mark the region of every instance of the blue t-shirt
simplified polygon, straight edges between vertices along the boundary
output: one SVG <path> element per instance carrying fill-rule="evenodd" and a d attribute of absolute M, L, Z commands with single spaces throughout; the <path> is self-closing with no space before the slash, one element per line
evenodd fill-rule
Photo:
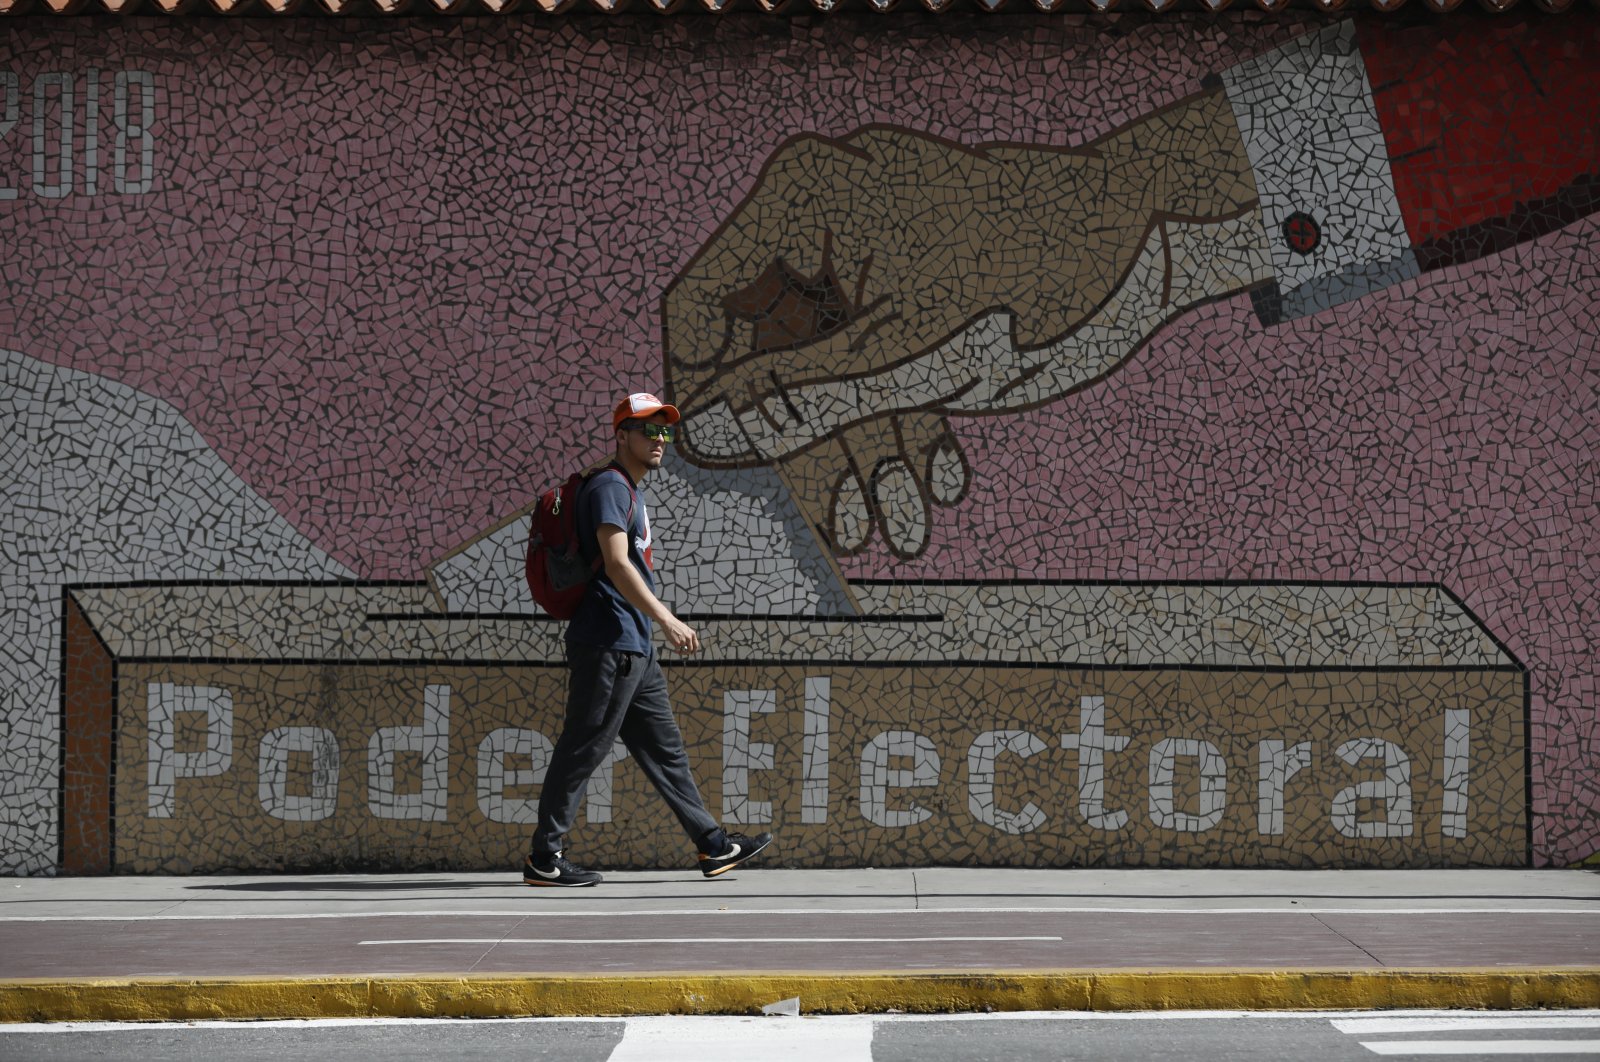
<path fill-rule="evenodd" d="M 615 461 L 586 481 L 578 496 L 577 527 L 583 559 L 592 564 L 599 555 L 597 531 L 604 524 L 624 529 L 628 539 L 628 557 L 653 593 L 655 586 L 650 565 L 651 537 L 644 495 Z M 584 597 L 567 628 L 566 642 L 572 644 L 596 646 L 648 655 L 651 647 L 652 621 L 626 600 L 602 569 L 591 579 Z"/>

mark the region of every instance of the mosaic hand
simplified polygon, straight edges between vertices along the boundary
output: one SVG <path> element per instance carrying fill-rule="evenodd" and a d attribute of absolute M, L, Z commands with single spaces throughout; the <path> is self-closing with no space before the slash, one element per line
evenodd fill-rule
<path fill-rule="evenodd" d="M 709 468 L 777 464 L 813 523 L 839 553 L 862 547 L 875 527 L 899 557 L 917 556 L 927 544 L 930 504 L 953 504 L 966 492 L 967 464 L 946 416 L 1021 410 L 1050 400 L 1108 374 L 1177 308 L 1263 280 L 1265 258 L 1252 179 L 1231 113 L 1219 94 L 1191 98 L 1083 149 L 968 147 L 903 130 L 872 126 L 840 141 L 807 136 L 788 142 L 768 161 L 749 196 L 667 291 L 664 308 L 667 389 L 686 412 L 684 456 Z"/>

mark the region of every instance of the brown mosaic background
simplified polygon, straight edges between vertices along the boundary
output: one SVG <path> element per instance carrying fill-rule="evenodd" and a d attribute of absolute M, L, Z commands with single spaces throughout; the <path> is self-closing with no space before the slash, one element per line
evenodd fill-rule
<path fill-rule="evenodd" d="M 672 666 L 668 673 L 707 806 L 732 822 L 724 801 L 725 693 L 770 689 L 773 711 L 750 716 L 749 740 L 772 745 L 771 769 L 750 771 L 748 798 L 772 803 L 770 826 L 782 839 L 773 861 L 787 866 L 982 864 L 1025 866 L 1110 865 L 1436 866 L 1526 864 L 1522 675 L 1514 671 L 1226 673 L 1167 669 L 1134 671 L 992 667 Z M 245 869 L 502 869 L 525 842 L 532 826 L 490 822 L 480 799 L 480 742 L 497 727 L 527 727 L 556 738 L 565 674 L 555 667 L 508 668 L 135 664 L 119 668 L 115 869 L 130 872 L 212 872 Z M 150 682 L 225 688 L 232 692 L 232 767 L 218 776 L 177 779 L 173 819 L 149 817 L 147 706 Z M 450 686 L 448 797 L 442 822 L 379 819 L 368 810 L 368 741 L 376 728 L 421 722 L 426 686 Z M 264 733 L 283 726 L 323 727 L 336 734 L 340 751 L 337 812 L 321 822 L 283 822 L 262 812 L 257 753 Z M 574 836 L 585 860 L 612 867 L 692 866 L 692 850 L 641 775 L 626 759 L 616 765 L 610 822 L 584 815 Z M 1225 808 L 1215 826 L 1190 834 L 1156 827 L 1150 809 L 1149 751 L 1164 736 L 1210 741 L 1227 761 Z M 1409 759 L 1410 827 L 1402 837 L 1352 839 L 1334 829 L 1329 811 L 1341 789 L 1384 777 L 1382 760 L 1342 763 L 1333 750 L 1358 736 L 1391 740 Z M 876 817 L 925 809 L 926 821 L 900 827 L 869 822 L 862 753 L 872 737 L 889 732 L 916 733 L 938 754 L 933 784 L 886 788 Z M 1131 737 L 1125 749 L 1106 754 L 1104 809 L 1127 812 L 1121 830 L 1092 829 L 1080 813 L 1079 753 L 1061 749 L 1059 735 L 1078 733 L 1082 696 L 1104 697 L 1106 733 Z M 1028 758 L 1003 753 L 994 761 L 994 806 L 1006 813 L 1035 804 L 1044 819 L 1020 835 L 977 820 L 970 808 L 969 750 L 980 731 L 1027 730 L 1046 747 Z M 829 758 L 825 823 L 806 824 L 802 816 L 806 682 L 829 680 Z M 1444 836 L 1442 787 L 1446 707 L 1471 713 L 1470 827 L 1465 838 Z M 1286 783 L 1282 835 L 1262 835 L 1258 818 L 1258 750 L 1263 738 L 1312 743 L 1313 763 Z M 1198 761 L 1180 758 L 1174 777 L 1172 809 L 1196 815 L 1203 808 Z M 180 754 L 204 750 L 204 715 L 180 711 L 174 746 Z M 418 794 L 428 789 L 420 753 L 397 757 L 396 792 Z M 295 796 L 314 792 L 312 755 L 290 755 L 285 791 Z M 1362 799 L 1357 821 L 1384 820 L 1384 802 Z M 506 798 L 537 800 L 536 784 L 499 789 Z M 914 771 L 914 756 L 889 755 L 888 771 Z M 507 769 L 529 770 L 528 757 L 511 757 Z"/>

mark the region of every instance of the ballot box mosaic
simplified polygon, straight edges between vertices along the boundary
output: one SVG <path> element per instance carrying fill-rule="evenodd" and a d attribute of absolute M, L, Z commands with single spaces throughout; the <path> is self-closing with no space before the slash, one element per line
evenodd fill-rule
<path fill-rule="evenodd" d="M 690 755 L 708 805 L 728 827 L 772 828 L 785 839 L 776 859 L 786 866 L 1063 865 L 1393 866 L 1522 865 L 1527 861 L 1525 673 L 1438 587 L 1103 584 L 860 586 L 865 611 L 851 621 L 747 619 L 707 623 L 705 657 L 667 667 Z M 566 680 L 554 623 L 520 617 L 440 620 L 406 608 L 407 587 L 176 587 L 74 591 L 74 635 L 99 665 L 74 696 L 102 706 L 70 721 L 74 732 L 115 757 L 110 805 L 74 809 L 67 862 L 74 870 L 165 871 L 500 869 L 536 823 L 538 790 L 560 732 Z M 615 867 L 690 866 L 693 850 L 619 741 L 590 782 L 576 834 L 585 860 Z M 257 610 L 302 620 L 259 638 L 226 625 Z"/>
<path fill-rule="evenodd" d="M 540 612 L 523 581 L 532 506 L 540 492 L 613 450 L 609 410 L 622 395 L 647 391 L 682 408 L 677 438 L 639 493 L 659 596 L 707 642 L 695 657 L 658 645 L 701 791 L 720 820 L 774 829 L 782 865 L 1567 865 L 1600 858 L 1600 418 L 1600 21 L 1528 9 L 1497 17 L 1255 12 L 642 18 L 0 19 L 0 418 L 0 873 L 516 865 L 564 694 L 560 624 Z M 677 865 L 684 851 L 631 762 L 619 754 L 590 785 L 578 843 L 597 865 Z"/>

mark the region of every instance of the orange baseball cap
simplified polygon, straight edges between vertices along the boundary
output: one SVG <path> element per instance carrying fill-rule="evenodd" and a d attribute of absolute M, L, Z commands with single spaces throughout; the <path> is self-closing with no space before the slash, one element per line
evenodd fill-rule
<path fill-rule="evenodd" d="M 613 429 L 616 430 L 625 420 L 637 418 L 647 418 L 659 412 L 666 415 L 668 424 L 677 423 L 680 419 L 680 412 L 673 406 L 662 402 L 653 394 L 641 392 L 631 394 L 621 400 L 614 409 L 612 416 Z"/>

